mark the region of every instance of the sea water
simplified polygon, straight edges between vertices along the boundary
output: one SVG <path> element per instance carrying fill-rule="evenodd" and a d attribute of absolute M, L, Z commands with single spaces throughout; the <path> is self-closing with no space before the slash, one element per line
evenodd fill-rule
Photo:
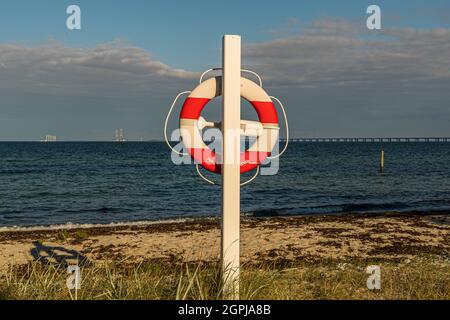
<path fill-rule="evenodd" d="M 159 220 L 192 217 L 216 216 L 220 214 L 221 202 L 220 176 L 204 173 L 217 181 L 219 186 L 209 185 L 198 177 L 194 165 L 174 165 L 171 160 L 169 148 L 162 142 L 58 142 L 54 143 L 14 142 L 2 142 L 0 146 L 0 227 L 48 225 L 74 223 L 104 223 Z M 241 213 L 252 216 L 323 214 L 350 212 L 356 213 L 392 211 L 406 212 L 417 211 L 450 211 L 450 143 L 425 142 L 409 143 L 326 143 L 297 142 L 290 144 L 288 150 L 280 160 L 278 174 L 271 176 L 260 176 L 250 184 L 241 188 Z M 379 159 L 382 148 L 385 152 L 385 169 L 383 175 L 379 171 Z M 243 176 L 241 180 L 250 179 L 252 172 Z"/>

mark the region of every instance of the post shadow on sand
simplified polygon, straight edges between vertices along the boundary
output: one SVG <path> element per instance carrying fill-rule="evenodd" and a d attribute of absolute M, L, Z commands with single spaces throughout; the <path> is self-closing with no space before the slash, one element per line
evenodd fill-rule
<path fill-rule="evenodd" d="M 39 262 L 46 265 L 54 265 L 61 266 L 66 268 L 70 265 L 89 266 L 91 263 L 86 256 L 75 250 L 68 249 L 60 246 L 47 246 L 43 244 L 38 241 L 33 242 L 34 247 L 30 251 L 31 256 L 33 257 L 35 261 Z"/>

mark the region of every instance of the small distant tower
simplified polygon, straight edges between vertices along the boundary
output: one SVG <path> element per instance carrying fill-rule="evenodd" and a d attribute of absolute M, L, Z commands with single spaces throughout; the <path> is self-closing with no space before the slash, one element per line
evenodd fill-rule
<path fill-rule="evenodd" d="M 124 137 L 124 133 L 122 128 L 118 129 L 116 129 L 115 132 L 115 141 L 118 142 L 124 142 L 127 140 Z"/>

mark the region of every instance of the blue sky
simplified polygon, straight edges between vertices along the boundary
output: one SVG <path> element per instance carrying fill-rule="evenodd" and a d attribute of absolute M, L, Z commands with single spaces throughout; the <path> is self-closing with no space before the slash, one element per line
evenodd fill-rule
<path fill-rule="evenodd" d="M 450 136 L 450 46 L 450 4 L 448 0 L 374 1 L 225 1 L 132 1 L 64 1 L 52 0 L 30 1 L 15 0 L 2 3 L 0 16 L 0 140 L 35 140 L 50 132 L 65 140 L 110 140 L 116 127 L 124 127 L 129 139 L 160 139 L 164 117 L 173 97 L 180 91 L 193 89 L 198 81 L 198 75 L 204 70 L 221 64 L 221 38 L 223 34 L 241 34 L 243 41 L 243 63 L 262 75 L 268 92 L 285 101 L 291 124 L 292 135 L 302 137 L 355 136 Z M 365 26 L 367 8 L 371 3 L 380 6 L 382 13 L 382 31 L 368 31 Z M 69 31 L 66 27 L 66 7 L 73 4 L 80 5 L 82 13 L 82 30 Z"/>

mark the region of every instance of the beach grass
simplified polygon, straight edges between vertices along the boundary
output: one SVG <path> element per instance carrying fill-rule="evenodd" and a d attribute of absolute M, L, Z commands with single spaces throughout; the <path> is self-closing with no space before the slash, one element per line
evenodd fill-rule
<path fill-rule="evenodd" d="M 251 299 L 389 299 L 450 299 L 450 264 L 432 256 L 421 256 L 411 260 L 399 261 L 335 260 L 331 259 L 311 262 L 292 262 L 283 264 L 269 263 L 247 263 L 241 267 L 240 299 L 246 300 Z M 101 299 L 191 299 L 198 300 L 222 298 L 221 270 L 219 262 L 206 262 L 186 263 L 170 261 L 149 260 L 137 263 L 119 262 L 111 261 L 81 266 L 81 288 L 77 291 L 68 289 L 66 282 L 68 277 L 67 266 L 60 264 L 43 264 L 37 260 L 21 266 L 11 267 L 0 279 L 0 299 L 36 299 L 40 300 Z M 366 283 L 369 276 L 366 272 L 367 265 L 379 265 L 381 269 L 381 290 L 368 290 Z"/>
<path fill-rule="evenodd" d="M 433 299 L 450 300 L 450 231 L 448 215 L 384 214 L 371 216 L 352 215 L 256 219 L 242 219 L 241 224 L 242 250 L 241 254 L 240 299 L 246 300 L 253 299 Z M 62 300 L 79 299 L 151 299 L 205 300 L 224 298 L 220 263 L 217 259 L 220 252 L 220 224 L 214 219 L 142 225 L 45 230 L 16 230 L 0 233 L 0 299 Z M 81 288 L 75 291 L 67 288 L 68 265 L 79 265 L 81 273 Z M 381 273 L 381 289 L 370 290 L 366 284 L 370 276 L 366 271 L 368 266 L 379 266 Z"/>

